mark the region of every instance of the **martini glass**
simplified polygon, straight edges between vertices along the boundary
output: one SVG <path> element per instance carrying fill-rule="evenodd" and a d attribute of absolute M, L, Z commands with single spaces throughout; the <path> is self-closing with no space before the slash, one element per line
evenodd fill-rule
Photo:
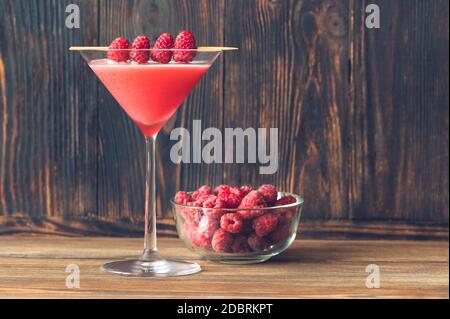
<path fill-rule="evenodd" d="M 196 56 L 190 63 L 177 63 L 173 62 L 162 64 L 150 61 L 144 64 L 138 64 L 134 62 L 116 62 L 106 59 L 106 52 L 92 49 L 80 51 L 84 59 L 93 71 L 128 115 L 142 132 L 145 138 L 147 160 L 146 165 L 145 216 L 144 249 L 142 255 L 135 259 L 110 262 L 102 265 L 101 270 L 108 272 L 131 276 L 161 277 L 193 274 L 202 270 L 198 264 L 184 261 L 163 259 L 157 250 L 156 230 L 155 142 L 158 133 L 167 121 L 183 102 L 197 83 L 205 74 L 220 54 L 221 50 L 206 52 L 197 52 L 197 50 L 179 50 Z M 149 51 L 141 53 L 150 53 L 152 49 L 138 51 Z M 123 49 L 114 51 L 132 51 Z"/>

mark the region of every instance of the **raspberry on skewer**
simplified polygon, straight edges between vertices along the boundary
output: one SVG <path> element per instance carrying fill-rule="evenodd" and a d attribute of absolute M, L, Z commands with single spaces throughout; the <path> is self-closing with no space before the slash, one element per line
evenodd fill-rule
<path fill-rule="evenodd" d="M 128 60 L 129 56 L 129 51 L 126 49 L 129 49 L 129 43 L 127 39 L 122 37 L 118 37 L 112 41 L 109 47 L 108 46 L 107 57 L 109 59 L 118 62 L 124 62 Z"/>
<path fill-rule="evenodd" d="M 157 39 L 154 44 L 153 49 L 150 56 L 153 61 L 164 64 L 169 63 L 172 57 L 172 51 L 169 49 L 172 49 L 174 45 L 174 41 L 172 36 L 168 33 L 162 33 Z M 162 49 L 160 50 L 155 50 L 157 49 Z"/>
<path fill-rule="evenodd" d="M 193 34 L 189 31 L 183 30 L 177 36 L 175 40 L 174 49 L 197 49 L 195 38 Z M 173 56 L 173 61 L 183 63 L 188 63 L 192 61 L 196 55 L 196 51 L 174 51 Z"/>
<path fill-rule="evenodd" d="M 150 49 L 150 41 L 148 37 L 144 36 L 137 36 L 133 42 L 132 47 L 133 50 L 131 50 L 130 55 L 131 60 L 132 60 L 140 64 L 145 64 L 149 60 L 150 52 L 147 50 Z"/>

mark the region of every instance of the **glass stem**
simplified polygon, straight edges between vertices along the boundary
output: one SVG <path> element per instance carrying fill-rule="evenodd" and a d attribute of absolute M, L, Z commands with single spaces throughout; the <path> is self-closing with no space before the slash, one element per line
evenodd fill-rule
<path fill-rule="evenodd" d="M 157 254 L 156 227 L 156 192 L 155 169 L 155 147 L 156 135 L 154 136 L 145 138 L 146 148 L 146 180 L 145 203 L 145 221 L 144 244 L 144 253 L 143 258 L 145 259 L 151 255 Z"/>

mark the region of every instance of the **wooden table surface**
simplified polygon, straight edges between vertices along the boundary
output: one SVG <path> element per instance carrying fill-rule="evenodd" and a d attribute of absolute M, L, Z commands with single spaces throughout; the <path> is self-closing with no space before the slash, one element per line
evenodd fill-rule
<path fill-rule="evenodd" d="M 142 241 L 137 238 L 124 238 L 16 237 L 0 236 L 0 297 L 7 298 L 205 298 L 378 298 L 449 298 L 448 241 L 402 241 L 298 240 L 284 253 L 263 264 L 251 265 L 223 265 L 200 260 L 177 239 L 159 239 L 160 252 L 165 256 L 194 260 L 201 264 L 203 272 L 195 275 L 173 278 L 134 278 L 117 276 L 101 272 L 99 268 L 102 263 L 115 259 L 133 257 L 140 253 Z M 369 289 L 365 286 L 367 275 L 366 266 L 370 264 L 377 264 L 380 268 L 382 287 Z M 80 288 L 66 288 L 66 266 L 70 264 L 78 264 L 80 271 Z"/>

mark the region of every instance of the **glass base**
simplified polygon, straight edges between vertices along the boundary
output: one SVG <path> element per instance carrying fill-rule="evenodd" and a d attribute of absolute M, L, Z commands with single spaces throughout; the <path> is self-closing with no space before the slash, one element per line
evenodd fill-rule
<path fill-rule="evenodd" d="M 159 277 L 180 276 L 193 274 L 201 271 L 201 267 L 196 263 L 186 262 L 182 261 L 168 260 L 164 259 L 158 255 L 151 256 L 144 254 L 141 258 L 132 260 L 126 260 L 110 262 L 102 265 L 101 270 L 112 273 L 126 276 L 149 277 Z"/>

